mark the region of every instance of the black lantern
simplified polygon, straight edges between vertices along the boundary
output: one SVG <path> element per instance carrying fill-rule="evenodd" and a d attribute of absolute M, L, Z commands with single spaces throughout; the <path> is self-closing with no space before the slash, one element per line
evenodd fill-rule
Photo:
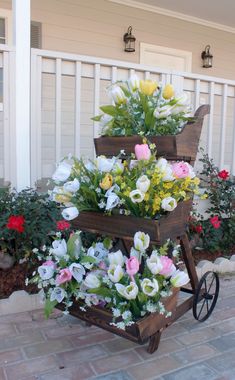
<path fill-rule="evenodd" d="M 206 49 L 201 53 L 201 57 L 203 61 L 203 66 L 204 68 L 208 68 L 212 67 L 212 64 L 213 56 L 210 52 L 210 45 L 208 45 L 204 48 Z"/>
<path fill-rule="evenodd" d="M 128 33 L 125 33 L 123 37 L 123 41 L 125 42 L 125 47 L 124 51 L 129 52 L 135 52 L 135 43 L 136 39 L 132 34 L 132 26 L 129 26 L 127 32 Z"/>

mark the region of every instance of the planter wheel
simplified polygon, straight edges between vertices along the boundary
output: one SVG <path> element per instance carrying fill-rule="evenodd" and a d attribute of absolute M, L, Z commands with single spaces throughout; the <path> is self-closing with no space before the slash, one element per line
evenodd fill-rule
<path fill-rule="evenodd" d="M 219 290 L 219 278 L 216 272 L 208 271 L 201 278 L 195 291 L 195 294 L 193 302 L 193 314 L 194 318 L 200 322 L 203 322 L 209 318 L 216 304 L 218 298 Z"/>

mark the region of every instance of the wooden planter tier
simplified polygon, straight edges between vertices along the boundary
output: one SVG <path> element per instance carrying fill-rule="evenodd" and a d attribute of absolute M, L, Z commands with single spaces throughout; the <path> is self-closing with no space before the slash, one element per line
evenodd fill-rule
<path fill-rule="evenodd" d="M 123 337 L 140 344 L 143 344 L 157 332 L 167 327 L 171 322 L 172 318 L 176 309 L 179 290 L 179 288 L 173 288 L 173 294 L 170 296 L 161 300 L 165 306 L 166 310 L 172 312 L 172 317 L 167 317 L 158 313 L 152 313 L 142 318 L 137 321 L 132 325 L 128 327 L 124 330 L 119 329 L 109 324 L 112 323 L 112 313 L 108 310 L 104 308 L 94 306 L 90 307 L 86 307 L 86 311 L 82 311 L 79 307 L 85 305 L 79 302 L 74 302 L 72 306 L 68 309 L 71 315 L 87 322 L 90 324 L 95 325 L 102 328 L 115 334 Z M 65 308 L 63 304 L 58 304 L 56 307 L 61 310 L 64 310 Z"/>
<path fill-rule="evenodd" d="M 163 156 L 168 159 L 175 160 L 183 160 L 191 162 L 195 161 L 198 148 L 198 145 L 202 127 L 204 116 L 210 112 L 210 105 L 203 105 L 198 108 L 194 116 L 196 121 L 186 124 L 180 133 L 176 135 L 158 136 L 149 136 L 148 140 L 155 144 L 157 149 L 157 156 Z M 110 157 L 120 154 L 120 150 L 124 149 L 126 155 L 128 156 L 132 153 L 134 153 L 134 148 L 136 144 L 143 144 L 143 138 L 139 136 L 119 136 L 116 137 L 104 136 L 94 139 L 95 147 L 97 155 L 103 155 Z"/>
<path fill-rule="evenodd" d="M 149 234 L 151 242 L 160 245 L 165 242 L 165 240 L 169 238 L 174 239 L 185 234 L 186 226 L 187 228 L 189 214 L 192 206 L 192 200 L 181 202 L 177 205 L 176 209 L 163 216 L 159 220 L 155 220 L 143 218 L 138 218 L 133 216 L 117 215 L 112 215 L 110 216 L 100 212 L 81 212 L 77 218 L 73 220 L 72 224 L 77 229 L 81 229 L 81 230 L 120 238 L 126 240 L 132 240 L 136 231 L 141 231 Z"/>

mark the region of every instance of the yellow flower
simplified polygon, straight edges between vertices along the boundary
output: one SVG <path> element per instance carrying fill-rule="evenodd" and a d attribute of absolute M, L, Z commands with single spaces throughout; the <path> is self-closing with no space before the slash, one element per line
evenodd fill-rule
<path fill-rule="evenodd" d="M 171 99 L 174 95 L 174 87 L 170 84 L 168 84 L 164 87 L 162 95 L 164 99 L 167 99 L 165 100 Z"/>
<path fill-rule="evenodd" d="M 55 201 L 59 203 L 66 203 L 70 202 L 71 198 L 71 195 L 69 194 L 56 194 L 55 197 Z"/>
<path fill-rule="evenodd" d="M 111 174 L 107 173 L 100 183 L 100 185 L 99 183 L 100 187 L 104 190 L 108 190 L 111 187 L 113 182 L 113 178 Z"/>
<path fill-rule="evenodd" d="M 140 83 L 140 91 L 145 95 L 152 96 L 154 92 L 158 86 L 158 83 L 154 81 L 148 80 L 141 80 Z"/>
<path fill-rule="evenodd" d="M 144 197 L 144 201 L 149 201 L 150 195 L 148 192 L 146 192 Z"/>
<path fill-rule="evenodd" d="M 164 182 L 163 186 L 164 186 L 165 189 L 171 189 L 173 187 L 173 183 L 171 182 Z"/>

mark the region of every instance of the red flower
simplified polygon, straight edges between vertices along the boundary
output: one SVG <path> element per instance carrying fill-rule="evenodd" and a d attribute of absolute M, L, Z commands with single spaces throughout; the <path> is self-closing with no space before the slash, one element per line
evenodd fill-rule
<path fill-rule="evenodd" d="M 218 174 L 218 177 L 222 179 L 223 180 L 227 180 L 229 177 L 229 172 L 225 170 L 221 170 Z"/>
<path fill-rule="evenodd" d="M 215 216 L 210 218 L 210 222 L 215 229 L 221 228 L 220 227 L 221 222 L 218 217 L 219 216 Z"/>
<path fill-rule="evenodd" d="M 57 230 L 62 231 L 70 228 L 70 223 L 68 223 L 68 222 L 64 220 L 59 220 L 61 221 L 57 221 Z"/>
<path fill-rule="evenodd" d="M 24 232 L 24 226 L 25 220 L 24 216 L 20 215 L 16 216 L 14 215 L 9 217 L 6 227 L 9 229 L 11 229 L 19 232 L 20 233 Z"/>
<path fill-rule="evenodd" d="M 202 225 L 197 225 L 195 228 L 196 231 L 199 235 L 203 230 L 203 229 Z"/>

